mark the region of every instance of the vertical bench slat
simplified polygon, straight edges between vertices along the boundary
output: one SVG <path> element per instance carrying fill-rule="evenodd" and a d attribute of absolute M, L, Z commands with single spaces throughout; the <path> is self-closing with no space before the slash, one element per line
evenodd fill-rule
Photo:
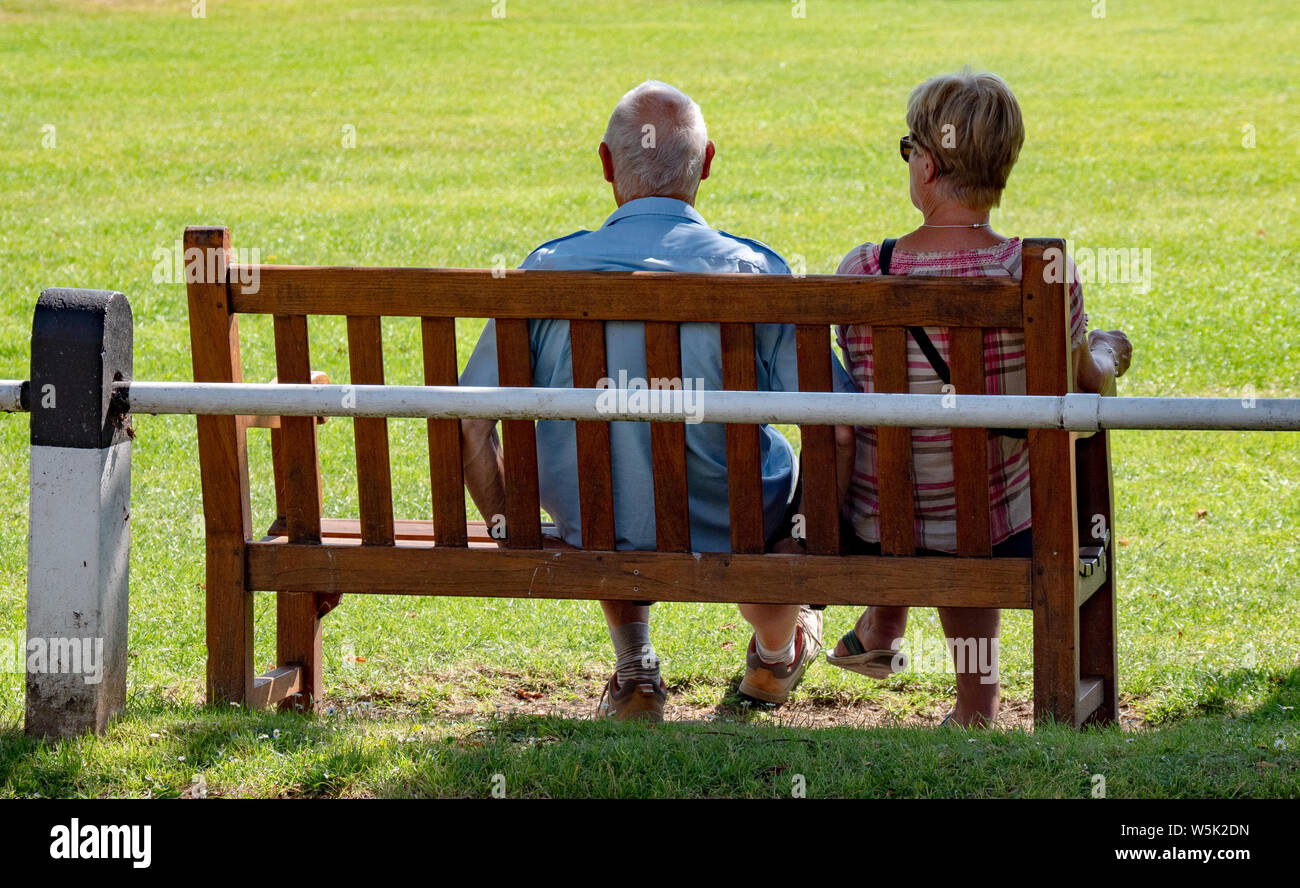
<path fill-rule="evenodd" d="M 286 532 L 290 543 L 320 542 L 321 494 L 317 471 L 316 422 L 315 417 L 281 417 L 281 439 L 283 450 Z M 300 708 L 304 699 L 310 705 L 319 700 L 321 692 L 322 640 L 319 596 L 313 593 L 288 591 L 277 593 L 277 666 L 301 666 L 301 696 L 292 696 L 280 701 L 280 709 Z M 273 321 L 278 380 L 282 383 L 309 383 L 311 378 L 307 318 L 303 315 L 276 315 Z"/>
<path fill-rule="evenodd" d="M 986 429 L 968 428 L 953 428 L 952 435 L 957 541 L 957 555 L 983 557 L 991 555 L 990 510 L 988 461 L 989 438 Z M 951 328 L 950 333 L 950 363 L 952 370 L 952 382 L 958 395 L 987 393 L 983 357 L 983 332 L 981 328 Z"/>
<path fill-rule="evenodd" d="M 585 549 L 610 550 L 614 548 L 615 538 L 609 422 L 575 422 L 580 511 L 582 528 L 582 544 Z M 604 323 L 596 320 L 570 320 L 570 329 L 572 370 L 575 388 L 595 388 L 607 374 Z"/>
<path fill-rule="evenodd" d="M 801 466 L 808 553 L 814 554 L 839 554 L 839 512 L 834 427 L 823 425 L 801 425 Z M 833 390 L 831 347 L 828 329 L 819 325 L 797 325 L 796 330 L 799 390 L 828 392 Z"/>
<path fill-rule="evenodd" d="M 428 419 L 427 429 L 435 542 L 437 546 L 467 547 L 463 470 L 459 419 Z M 424 383 L 430 386 L 453 386 L 458 384 L 455 319 L 424 317 L 421 324 Z"/>
<path fill-rule="evenodd" d="M 245 545 L 252 533 L 245 425 L 245 417 L 204 415 L 196 416 L 205 527 L 207 702 L 242 702 L 252 693 L 254 674 L 254 634 L 252 593 L 245 584 Z M 214 227 L 188 227 L 183 237 L 186 254 L 195 249 L 206 257 L 209 251 L 216 251 L 216 277 L 187 282 L 187 292 L 194 380 L 198 382 L 243 382 L 237 318 L 231 311 L 226 276 L 231 246 L 229 229 Z"/>
<path fill-rule="evenodd" d="M 656 422 L 650 424 L 656 533 L 657 551 L 690 551 L 690 522 L 685 443 L 685 424 L 678 422 Z M 645 327 L 647 374 L 651 379 L 682 381 L 679 325 L 667 322 L 646 322 Z"/>
<path fill-rule="evenodd" d="M 729 423 L 726 427 L 727 468 L 731 527 L 731 548 L 734 553 L 763 553 L 765 542 L 759 430 L 758 425 Z M 721 337 L 724 389 L 729 390 L 755 390 L 757 382 L 754 324 L 725 323 L 721 325 Z"/>
<path fill-rule="evenodd" d="M 507 499 L 506 530 L 506 547 L 511 548 L 541 548 L 541 540 L 535 424 L 533 420 L 502 420 L 502 430 Z M 502 386 L 527 387 L 532 385 L 531 351 L 527 319 L 496 319 L 499 382 Z M 484 516 L 485 520 L 492 521 L 491 516 Z"/>
<path fill-rule="evenodd" d="M 394 545 L 394 523 L 387 419 L 358 417 L 353 420 L 356 454 L 361 538 L 364 545 Z M 381 324 L 380 317 L 363 316 L 347 318 L 347 329 L 351 383 L 355 385 L 384 385 L 384 373 Z"/>
<path fill-rule="evenodd" d="M 879 518 L 882 553 L 889 555 L 912 555 L 915 551 L 915 537 L 911 429 L 903 427 L 877 427 L 877 474 L 880 514 Z M 884 393 L 905 393 L 909 391 L 906 331 L 904 327 L 872 326 L 873 377 L 874 391 Z"/>
<path fill-rule="evenodd" d="M 1076 700 L 1079 671 L 1079 630 L 1076 600 L 1078 551 L 1076 482 L 1072 434 L 1066 430 L 1030 429 L 1028 438 L 1033 532 L 1033 570 L 1035 713 L 1038 718 L 1048 716 L 1070 725 L 1076 725 Z M 1058 239 L 1025 239 L 1022 249 L 1022 304 L 1026 352 L 1028 395 L 1062 395 L 1072 390 L 1068 334 L 1068 297 L 1062 282 L 1050 283 L 1044 250 L 1055 247 L 1064 256 L 1064 243 Z"/>

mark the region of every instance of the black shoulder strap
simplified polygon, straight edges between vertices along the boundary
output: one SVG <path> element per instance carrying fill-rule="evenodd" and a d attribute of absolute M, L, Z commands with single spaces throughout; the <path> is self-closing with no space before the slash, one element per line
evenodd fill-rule
<path fill-rule="evenodd" d="M 888 238 L 881 242 L 878 259 L 878 263 L 881 275 L 890 275 L 890 262 L 895 244 L 897 239 L 892 238 Z"/>
<path fill-rule="evenodd" d="M 951 381 L 950 369 L 927 334 L 922 327 L 912 326 L 907 329 L 944 385 L 949 385 Z M 878 262 L 882 276 L 890 274 L 890 263 L 896 239 L 891 238 L 881 241 Z M 990 433 L 1023 440 L 1028 435 L 1025 429 L 989 429 Z"/>
<path fill-rule="evenodd" d="M 949 367 L 942 357 L 922 327 L 908 327 L 909 331 L 943 384 L 948 385 L 951 381 Z"/>
<path fill-rule="evenodd" d="M 945 385 L 950 384 L 950 369 L 935 347 L 923 328 L 914 326 L 907 328 L 938 376 Z M 897 238 L 887 238 L 881 242 L 878 260 L 881 275 L 890 275 L 890 265 L 892 255 Z"/>

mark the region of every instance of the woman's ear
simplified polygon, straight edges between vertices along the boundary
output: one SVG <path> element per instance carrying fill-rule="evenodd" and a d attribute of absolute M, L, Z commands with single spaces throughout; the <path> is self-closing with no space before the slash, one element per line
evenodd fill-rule
<path fill-rule="evenodd" d="M 932 184 L 939 174 L 939 169 L 930 152 L 924 149 L 920 149 L 919 154 L 919 160 L 922 165 L 921 172 L 921 179 L 922 183 L 927 185 Z"/>

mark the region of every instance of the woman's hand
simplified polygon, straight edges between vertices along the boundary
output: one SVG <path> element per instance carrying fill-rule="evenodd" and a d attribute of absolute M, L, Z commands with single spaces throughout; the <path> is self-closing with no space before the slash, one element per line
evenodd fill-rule
<path fill-rule="evenodd" d="M 1132 347 L 1126 335 L 1121 331 L 1093 331 L 1087 340 L 1074 350 L 1075 382 L 1078 389 L 1085 392 L 1108 394 L 1114 394 L 1114 380 L 1128 370 L 1131 361 Z"/>
<path fill-rule="evenodd" d="M 1111 331 L 1094 331 L 1090 334 L 1089 343 L 1090 350 L 1106 352 L 1106 346 L 1113 350 L 1115 357 L 1116 369 L 1115 376 L 1123 375 L 1131 365 L 1132 347 L 1130 341 L 1122 331 L 1113 330 Z"/>

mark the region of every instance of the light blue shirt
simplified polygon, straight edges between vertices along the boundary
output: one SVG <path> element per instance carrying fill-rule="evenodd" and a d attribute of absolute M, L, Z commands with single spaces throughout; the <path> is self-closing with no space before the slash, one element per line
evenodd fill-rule
<path fill-rule="evenodd" d="M 625 202 L 597 231 L 581 231 L 543 244 L 524 260 L 521 269 L 624 271 L 635 270 L 705 273 L 791 273 L 784 260 L 764 244 L 711 229 L 694 207 L 676 199 L 652 197 Z M 611 422 L 610 437 L 616 548 L 654 550 L 656 538 L 650 427 L 646 422 Z M 691 548 L 699 552 L 726 552 L 731 548 L 724 425 L 705 422 L 685 425 Z M 538 421 L 537 436 L 540 505 L 552 516 L 561 537 L 571 545 L 582 546 L 575 430 L 573 421 Z M 766 536 L 777 530 L 796 483 L 793 449 L 778 431 L 764 424 L 760 436 Z M 792 325 L 755 324 L 758 391 L 794 391 L 798 388 L 795 330 Z M 535 387 L 573 387 L 568 320 L 541 319 L 529 321 Z M 703 390 L 722 390 L 720 330 L 717 324 L 687 323 L 680 324 L 682 375 Z M 623 370 L 629 379 L 647 378 L 643 323 L 611 320 L 605 324 L 607 372 L 616 381 Z M 488 322 L 459 382 L 467 386 L 497 386 L 498 370 L 494 321 Z M 833 367 L 837 391 L 856 390 L 837 359 Z M 699 399 L 707 418 L 707 397 Z"/>

